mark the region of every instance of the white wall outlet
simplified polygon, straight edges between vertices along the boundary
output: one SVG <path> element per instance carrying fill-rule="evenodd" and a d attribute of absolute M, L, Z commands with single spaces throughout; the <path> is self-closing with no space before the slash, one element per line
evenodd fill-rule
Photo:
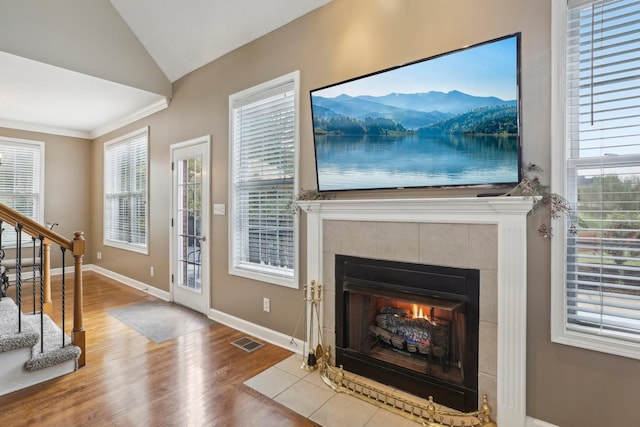
<path fill-rule="evenodd" d="M 214 204 L 213 207 L 213 214 L 216 215 L 225 215 L 225 204 Z"/>
<path fill-rule="evenodd" d="M 150 268 L 150 276 L 153 277 L 154 275 L 154 268 L 152 265 Z"/>
<path fill-rule="evenodd" d="M 97 252 L 96 256 L 97 260 L 101 260 L 102 258 L 102 254 L 101 252 Z"/>
<path fill-rule="evenodd" d="M 263 311 L 268 312 L 270 312 L 270 299 L 268 298 L 263 298 Z"/>

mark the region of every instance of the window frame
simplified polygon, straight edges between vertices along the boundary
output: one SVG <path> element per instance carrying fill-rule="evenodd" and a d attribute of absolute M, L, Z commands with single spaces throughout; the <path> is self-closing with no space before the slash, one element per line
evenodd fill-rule
<path fill-rule="evenodd" d="M 293 214 L 293 260 L 292 275 L 288 277 L 281 275 L 281 270 L 255 263 L 241 263 L 237 261 L 235 248 L 236 240 L 244 237 L 236 235 L 234 218 L 238 218 L 234 177 L 234 110 L 237 105 L 249 102 L 253 99 L 258 100 L 276 92 L 286 85 L 292 85 L 294 101 L 294 166 L 293 195 L 298 194 L 299 184 L 299 124 L 300 108 L 299 85 L 300 75 L 299 71 L 295 71 L 236 93 L 229 96 L 229 193 L 228 250 L 228 271 L 230 275 L 242 277 L 295 289 L 299 288 L 298 280 L 299 274 L 299 214 Z"/>
<path fill-rule="evenodd" d="M 567 225 L 564 217 L 553 220 L 554 237 L 552 241 L 551 254 L 551 342 L 640 360 L 640 341 L 634 341 L 568 329 L 568 313 L 566 279 L 567 275 L 567 261 L 566 248 Z M 551 186 L 556 193 L 564 196 L 568 194 L 568 181 L 570 177 L 568 173 L 569 161 L 567 154 L 567 125 L 566 82 L 567 22 L 569 5 L 567 1 L 553 1 L 552 6 L 552 69 L 551 139 L 552 177 Z M 575 166 L 582 164 L 588 165 L 592 160 L 572 160 Z M 584 0 L 585 5 L 591 2 Z"/>
<path fill-rule="evenodd" d="M 147 255 L 149 254 L 149 144 L 149 128 L 148 126 L 109 141 L 104 144 L 103 153 L 103 245 Z M 145 224 L 145 241 L 144 245 L 107 238 L 109 225 L 107 211 L 108 205 L 106 201 L 108 196 L 107 167 L 107 159 L 109 149 L 118 145 L 127 143 L 143 135 L 145 136 L 145 160 L 146 164 L 145 171 L 145 216 L 144 220 Z"/>
<path fill-rule="evenodd" d="M 32 140 L 0 136 L 0 144 L 5 145 L 24 148 L 29 147 L 39 152 L 39 186 L 39 194 L 37 195 L 38 203 L 38 218 L 30 218 L 44 225 L 44 209 L 45 199 L 44 195 L 45 191 L 45 165 L 46 161 L 45 154 L 45 143 L 42 141 Z M 2 238 L 2 244 L 4 249 L 13 249 L 17 248 L 17 242 L 7 244 L 5 238 Z M 29 236 L 23 233 L 22 239 L 22 245 L 27 244 L 32 242 L 32 238 Z M 0 157 L 0 168 L 3 160 Z M 12 205 L 8 207 L 15 209 Z M 10 230 L 5 228 L 5 232 Z"/>

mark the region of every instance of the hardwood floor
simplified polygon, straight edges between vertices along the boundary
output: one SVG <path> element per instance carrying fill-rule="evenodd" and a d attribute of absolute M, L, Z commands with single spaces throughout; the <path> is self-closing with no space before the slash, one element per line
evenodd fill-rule
<path fill-rule="evenodd" d="M 268 344 L 251 354 L 230 345 L 231 341 L 247 335 L 214 322 L 212 326 L 157 345 L 109 315 L 107 310 L 156 298 L 126 286 L 93 272 L 84 274 L 84 304 L 86 339 L 86 366 L 69 375 L 0 397 L 0 426 L 282 426 L 317 426 L 313 422 L 276 403 L 243 384 L 246 380 L 291 355 L 290 351 Z M 65 320 L 67 335 L 71 329 L 71 308 Z M 58 287 L 59 277 L 53 277 L 54 301 Z M 60 321 L 60 316 L 54 314 L 54 320 Z M 70 302 L 73 297 L 67 293 Z"/>

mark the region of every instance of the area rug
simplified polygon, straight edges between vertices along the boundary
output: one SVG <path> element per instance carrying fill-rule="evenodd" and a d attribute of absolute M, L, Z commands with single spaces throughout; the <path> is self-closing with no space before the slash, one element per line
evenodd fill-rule
<path fill-rule="evenodd" d="M 209 319 L 202 314 L 176 304 L 160 301 L 149 301 L 107 311 L 110 315 L 154 342 L 159 343 L 179 337 L 212 325 L 214 322 Z"/>

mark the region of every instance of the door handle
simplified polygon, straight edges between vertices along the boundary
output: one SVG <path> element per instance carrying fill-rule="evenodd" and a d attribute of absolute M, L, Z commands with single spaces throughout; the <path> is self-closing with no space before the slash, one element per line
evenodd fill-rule
<path fill-rule="evenodd" d="M 202 235 L 204 236 L 195 236 L 195 239 L 199 241 L 204 241 L 202 242 L 206 241 L 206 236 Z"/>

